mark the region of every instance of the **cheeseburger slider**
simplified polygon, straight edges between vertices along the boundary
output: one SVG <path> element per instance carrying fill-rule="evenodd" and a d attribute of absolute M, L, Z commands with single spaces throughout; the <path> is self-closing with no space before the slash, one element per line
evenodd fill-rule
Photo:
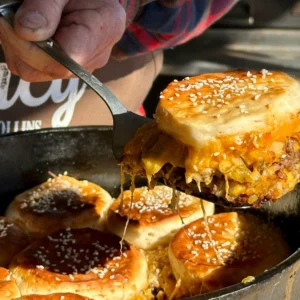
<path fill-rule="evenodd" d="M 114 202 L 109 211 L 107 226 L 108 230 L 122 237 L 124 235 L 125 240 L 144 250 L 153 249 L 159 246 L 166 246 L 174 235 L 182 226 L 202 217 L 203 213 L 201 205 L 198 198 L 179 192 L 175 195 L 178 199 L 178 206 L 173 209 L 170 206 L 173 195 L 172 189 L 162 185 L 156 186 L 152 191 L 145 187 L 135 189 L 133 195 L 129 190 L 124 192 L 123 197 L 123 206 L 121 205 L 121 194 Z M 203 203 L 206 214 L 211 216 L 214 212 L 214 204 L 209 202 L 204 201 Z M 126 228 L 126 222 L 129 217 L 129 222 Z"/>
<path fill-rule="evenodd" d="M 26 229 L 31 240 L 34 240 L 48 235 L 58 230 L 70 227 L 73 228 L 84 228 L 88 227 L 100 230 L 103 229 L 106 219 L 108 210 L 112 202 L 112 198 L 104 189 L 97 185 L 86 181 L 79 181 L 74 178 L 67 176 L 58 176 L 23 193 L 18 195 L 11 203 L 6 212 L 6 216 Z"/>
<path fill-rule="evenodd" d="M 172 82 L 161 94 L 156 113 L 156 120 L 140 129 L 133 140 L 129 142 L 125 148 L 121 164 L 125 172 L 135 175 L 146 176 L 151 186 L 158 180 L 163 181 L 168 185 L 205 198 L 217 197 L 235 205 L 251 205 L 258 206 L 267 200 L 275 201 L 294 188 L 299 181 L 300 149 L 300 84 L 294 79 L 283 73 L 264 70 L 259 72 L 241 71 L 207 74 Z"/>
<path fill-rule="evenodd" d="M 289 247 L 276 228 L 268 224 L 263 223 L 260 219 L 250 214 L 231 212 L 233 213 L 223 213 L 208 217 L 209 235 L 204 218 L 200 219 L 185 226 L 175 235 L 169 246 L 169 258 L 172 269 L 177 281 L 178 290 L 176 298 L 196 295 L 209 292 L 242 282 L 248 282 L 254 280 L 256 276 L 275 266 L 289 256 L 290 252 Z"/>
<path fill-rule="evenodd" d="M 47 237 L 37 240 L 22 252 L 16 256 L 10 265 L 10 271 L 15 279 L 20 291 L 23 296 L 35 294 L 40 295 L 47 295 L 53 293 L 75 293 L 94 300 L 119 299 L 128 300 L 134 297 L 147 287 L 147 262 L 144 256 L 138 249 L 124 241 L 119 237 L 113 234 L 89 228 L 82 229 L 67 229 L 59 231 Z"/>

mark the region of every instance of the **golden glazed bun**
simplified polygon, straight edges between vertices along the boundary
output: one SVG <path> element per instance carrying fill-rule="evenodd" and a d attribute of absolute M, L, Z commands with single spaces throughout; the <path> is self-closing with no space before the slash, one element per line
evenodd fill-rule
<path fill-rule="evenodd" d="M 138 249 L 133 246 L 123 242 L 121 251 L 121 238 L 113 234 L 106 232 L 102 232 L 89 228 L 84 229 L 68 229 L 57 232 L 50 236 L 35 242 L 29 247 L 17 256 L 10 265 L 10 270 L 19 288 L 22 295 L 29 295 L 33 294 L 44 295 L 52 293 L 71 293 L 75 292 L 82 296 L 88 297 L 94 300 L 115 299 L 130 299 L 135 296 L 143 289 L 147 287 L 147 263 L 145 257 Z"/>
<path fill-rule="evenodd" d="M 256 276 L 273 267 L 288 257 L 290 251 L 288 245 L 277 230 L 270 225 L 263 223 L 260 219 L 250 214 L 246 214 L 233 212 L 231 213 L 223 213 L 208 217 L 208 224 L 212 239 L 209 238 L 208 232 L 205 227 L 204 219 L 197 220 L 182 228 L 175 236 L 169 246 L 169 257 L 173 272 L 176 278 L 181 284 L 182 296 L 189 296 L 212 291 L 226 287 L 240 282 L 245 278 L 249 276 Z"/>
<path fill-rule="evenodd" d="M 29 243 L 28 238 L 24 230 L 14 223 L 9 220 L 5 217 L 0 217 L 0 266 L 4 267 L 8 267 L 13 257 L 19 253 L 27 247 Z"/>
<path fill-rule="evenodd" d="M 158 128 L 186 144 L 198 148 L 208 143 L 218 141 L 222 136 L 234 135 L 232 142 L 238 144 L 240 139 L 243 141 L 243 135 L 251 132 L 268 133 L 286 125 L 290 126 L 291 120 L 297 119 L 300 106 L 299 96 L 300 92 L 300 83 L 282 72 L 270 72 L 263 70 L 259 72 L 235 71 L 222 73 L 206 74 L 189 78 L 179 82 L 172 82 L 162 93 L 161 98 L 156 113 Z"/>
<path fill-rule="evenodd" d="M 67 293 L 63 294 L 59 293 L 59 294 L 40 295 L 31 295 L 23 296 L 19 298 L 13 299 L 16 300 L 91 300 L 93 299 L 89 298 L 75 294 Z"/>
<path fill-rule="evenodd" d="M 0 299 L 3 300 L 10 300 L 12 299 L 20 296 L 20 293 L 18 288 L 15 282 L 10 274 L 8 270 L 0 267 Z"/>
<path fill-rule="evenodd" d="M 58 230 L 70 227 L 73 228 L 84 228 L 88 227 L 101 230 L 106 222 L 107 212 L 112 202 L 111 196 L 102 188 L 94 184 L 87 181 L 79 181 L 71 177 L 65 176 L 58 176 L 17 196 L 7 210 L 5 215 L 26 229 L 31 239 L 41 238 L 50 234 Z"/>
<path fill-rule="evenodd" d="M 128 216 L 130 221 L 125 233 L 124 238 L 129 242 L 142 249 L 152 249 L 158 246 L 162 246 L 167 245 L 176 232 L 184 225 L 202 217 L 204 217 L 199 198 L 193 197 L 176 191 L 174 197 L 178 200 L 178 205 L 173 212 L 170 206 L 173 195 L 173 190 L 165 186 L 157 186 L 153 189 L 149 191 L 147 187 L 135 188 L 132 199 L 130 190 L 125 191 L 123 197 L 123 207 L 120 206 L 121 200 L 121 194 L 116 200 L 110 208 L 108 220 L 107 224 L 108 230 L 122 237 L 123 236 Z M 214 204 L 203 201 L 204 208 L 207 215 L 212 215 L 214 212 Z"/>

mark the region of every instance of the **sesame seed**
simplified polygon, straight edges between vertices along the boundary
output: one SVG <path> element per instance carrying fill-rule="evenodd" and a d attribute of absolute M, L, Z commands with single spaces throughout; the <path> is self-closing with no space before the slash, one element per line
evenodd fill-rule
<path fill-rule="evenodd" d="M 42 270 L 44 269 L 44 266 L 40 265 L 37 265 L 36 268 Z"/>
<path fill-rule="evenodd" d="M 260 98 L 261 94 L 256 94 L 254 98 L 254 100 L 258 100 Z"/>

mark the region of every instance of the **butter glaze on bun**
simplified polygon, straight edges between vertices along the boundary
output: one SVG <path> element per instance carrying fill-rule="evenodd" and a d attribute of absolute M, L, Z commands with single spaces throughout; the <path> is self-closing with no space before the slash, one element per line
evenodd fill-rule
<path fill-rule="evenodd" d="M 25 228 L 31 239 L 41 238 L 50 234 L 58 230 L 70 227 L 73 228 L 84 228 L 88 227 L 102 230 L 107 217 L 107 212 L 112 202 L 111 196 L 102 188 L 95 184 L 85 181 L 79 181 L 71 177 L 65 176 L 58 176 L 17 196 L 7 209 L 6 216 Z"/>
<path fill-rule="evenodd" d="M 0 299 L 3 300 L 10 300 L 12 299 L 20 296 L 20 293 L 18 288 L 14 280 L 10 274 L 8 270 L 0 267 Z"/>
<path fill-rule="evenodd" d="M 172 82 L 161 94 L 161 98 L 156 111 L 156 120 L 139 129 L 134 139 L 126 145 L 121 163 L 125 171 L 130 174 L 146 176 L 150 184 L 161 178 L 170 186 L 201 196 L 200 191 L 209 197 L 214 196 L 227 200 L 236 205 L 250 205 L 259 206 L 266 201 L 276 201 L 293 189 L 299 181 L 300 155 L 300 83 L 282 72 L 259 71 L 236 71 L 207 74 Z"/>
<path fill-rule="evenodd" d="M 5 217 L 0 217 L 0 267 L 8 267 L 11 261 L 14 257 L 16 255 L 26 248 L 29 244 L 28 237 L 24 230 L 13 222 L 9 220 Z"/>
<path fill-rule="evenodd" d="M 88 228 L 86 229 L 68 229 L 57 232 L 50 236 L 35 242 L 15 258 L 10 266 L 10 270 L 19 288 L 22 295 L 28 295 L 32 294 L 45 295 L 52 293 L 75 293 L 95 300 L 112 299 L 130 299 L 137 295 L 141 290 L 147 287 L 147 263 L 143 254 L 133 246 L 123 242 L 121 251 L 121 238 L 113 234 L 107 232 L 103 232 L 93 229 Z"/>
<path fill-rule="evenodd" d="M 108 220 L 107 224 L 108 230 L 122 237 L 124 233 L 125 226 L 128 216 L 130 220 L 126 230 L 124 238 L 129 242 L 142 249 L 152 249 L 161 246 L 167 245 L 176 232 L 184 225 L 204 216 L 199 199 L 176 191 L 174 196 L 178 197 L 178 202 L 177 211 L 173 211 L 170 206 L 173 195 L 173 190 L 165 186 L 157 186 L 153 189 L 149 191 L 147 187 L 137 188 L 134 190 L 133 199 L 130 191 L 124 191 L 123 207 L 120 207 L 121 199 L 121 194 L 116 200 L 110 208 Z M 203 201 L 204 208 L 207 215 L 212 215 L 214 212 L 214 204 Z"/>
<path fill-rule="evenodd" d="M 295 119 L 300 109 L 299 95 L 300 85 L 296 80 L 281 72 L 270 72 L 266 71 L 252 72 L 238 71 L 222 73 L 206 74 L 186 79 L 180 82 L 172 82 L 162 93 L 163 97 L 160 101 L 156 113 L 159 129 L 174 137 L 183 143 L 197 148 L 206 147 L 209 142 L 218 141 L 220 137 L 234 135 L 237 140 L 250 131 L 262 133 L 269 132 L 290 122 L 290 118 Z M 176 91 L 181 96 L 175 97 Z M 195 91 L 202 90 L 199 94 Z"/>
<path fill-rule="evenodd" d="M 91 300 L 93 299 L 89 298 L 75 294 L 67 293 L 63 294 L 59 293 L 59 294 L 40 295 L 31 295 L 23 296 L 19 298 L 13 299 L 16 300 Z"/>
<path fill-rule="evenodd" d="M 249 276 L 256 276 L 273 267 L 288 257 L 290 253 L 289 247 L 278 231 L 272 226 L 264 223 L 258 218 L 250 214 L 231 212 L 233 213 L 223 213 L 208 217 L 208 225 L 213 239 L 209 239 L 205 225 L 204 219 L 200 219 L 185 226 L 175 235 L 169 246 L 169 257 L 172 268 L 177 281 L 181 281 L 181 296 L 189 296 L 209 292 L 229 286 L 240 282 L 245 278 Z"/>

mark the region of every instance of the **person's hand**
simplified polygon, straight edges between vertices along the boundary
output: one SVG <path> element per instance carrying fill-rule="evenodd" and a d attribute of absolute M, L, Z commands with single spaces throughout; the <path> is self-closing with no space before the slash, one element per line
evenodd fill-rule
<path fill-rule="evenodd" d="M 58 78 L 65 78 L 72 77 L 71 73 L 44 53 L 36 46 L 28 41 L 40 41 L 53 37 L 64 50 L 76 61 L 91 72 L 96 69 L 100 68 L 106 64 L 110 56 L 112 48 L 116 42 L 120 39 L 125 29 L 126 14 L 118 0 L 25 0 L 16 14 L 14 31 L 3 19 L 0 19 L 0 38 L 2 46 L 8 66 L 12 73 L 18 75 L 24 80 L 34 82 L 52 80 Z"/>

